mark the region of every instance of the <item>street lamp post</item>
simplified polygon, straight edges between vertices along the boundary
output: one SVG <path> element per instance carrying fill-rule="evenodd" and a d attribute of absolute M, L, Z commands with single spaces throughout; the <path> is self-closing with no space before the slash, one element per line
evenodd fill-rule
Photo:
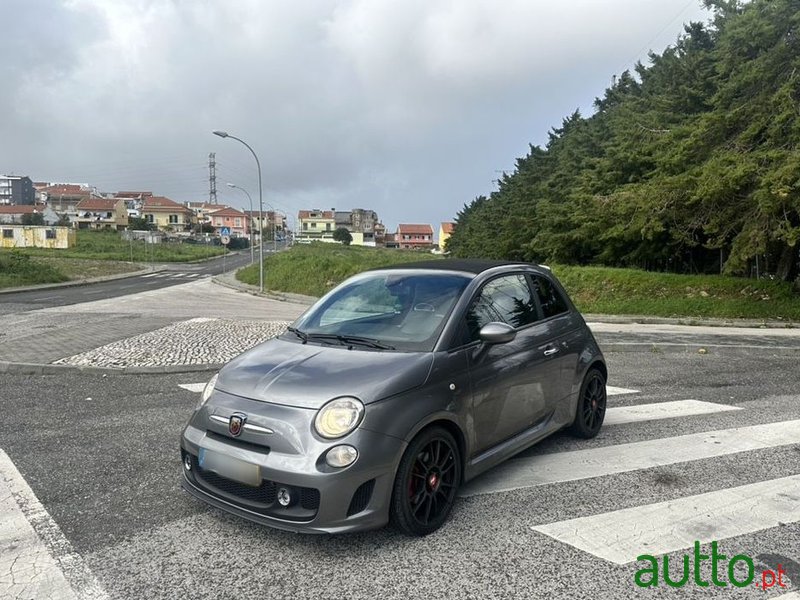
<path fill-rule="evenodd" d="M 250 242 L 251 264 L 254 262 L 254 255 L 253 232 L 253 212 L 252 199 L 249 193 L 243 188 L 232 183 L 227 183 L 228 187 L 237 189 L 243 192 L 247 197 L 249 202 L 250 214 Z"/>
<path fill-rule="evenodd" d="M 259 228 L 263 223 L 263 202 L 262 179 L 260 162 L 257 155 L 250 145 L 238 137 L 231 135 L 225 131 L 217 130 L 213 130 L 213 134 L 223 138 L 231 138 L 243 144 L 252 154 L 256 161 L 258 173 L 259 195 Z M 259 260 L 259 289 L 262 294 L 264 290 L 264 265 L 263 242 L 263 235 L 259 235 L 259 242 L 260 251 Z"/>

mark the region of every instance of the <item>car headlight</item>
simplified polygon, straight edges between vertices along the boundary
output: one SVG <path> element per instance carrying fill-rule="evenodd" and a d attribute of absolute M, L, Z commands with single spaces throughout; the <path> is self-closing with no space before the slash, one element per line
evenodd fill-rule
<path fill-rule="evenodd" d="M 201 399 L 196 409 L 200 409 L 208 400 L 213 392 L 218 378 L 218 373 L 212 377 L 206 385 L 201 395 Z"/>
<path fill-rule="evenodd" d="M 327 403 L 318 413 L 314 422 L 315 431 L 321 436 L 328 439 L 339 438 L 351 432 L 359 423 L 363 414 L 364 408 L 363 404 L 356 398 L 345 397 L 335 399 Z"/>

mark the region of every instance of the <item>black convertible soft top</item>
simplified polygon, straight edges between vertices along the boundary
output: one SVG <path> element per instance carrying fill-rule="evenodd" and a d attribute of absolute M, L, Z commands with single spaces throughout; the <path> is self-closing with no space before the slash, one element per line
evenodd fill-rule
<path fill-rule="evenodd" d="M 377 267 L 370 270 L 405 269 L 421 269 L 455 271 L 459 271 L 479 274 L 486 270 L 501 266 L 539 266 L 533 264 L 520 261 L 488 260 L 484 259 L 436 259 L 432 260 L 397 264 L 381 267 Z"/>

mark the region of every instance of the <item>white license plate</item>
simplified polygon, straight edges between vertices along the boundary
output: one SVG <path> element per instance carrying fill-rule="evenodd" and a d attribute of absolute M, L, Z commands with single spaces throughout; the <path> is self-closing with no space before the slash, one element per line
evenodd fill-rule
<path fill-rule="evenodd" d="M 205 448 L 200 448 L 198 459 L 198 463 L 202 469 L 212 471 L 223 477 L 258 488 L 261 484 L 260 466 L 222 454 L 211 451 Z"/>

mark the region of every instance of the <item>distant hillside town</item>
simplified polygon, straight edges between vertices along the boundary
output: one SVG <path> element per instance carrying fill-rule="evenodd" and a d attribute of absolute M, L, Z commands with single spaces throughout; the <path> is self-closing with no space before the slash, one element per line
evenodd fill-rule
<path fill-rule="evenodd" d="M 354 245 L 406 249 L 438 250 L 443 247 L 455 227 L 451 222 L 440 223 L 437 237 L 432 226 L 424 223 L 400 223 L 395 232 L 389 232 L 374 210 L 359 208 L 344 211 L 312 209 L 299 210 L 293 227 L 289 227 L 288 216 L 274 210 L 243 210 L 228 205 L 209 202 L 177 202 L 149 191 L 132 191 L 102 192 L 90 184 L 33 181 L 29 176 L 0 175 L 0 224 L 27 226 L 57 226 L 80 229 L 127 231 L 151 231 L 156 237 L 186 237 L 198 234 L 217 235 L 223 230 L 232 238 L 258 239 L 259 233 L 267 240 L 290 241 L 303 244 L 315 242 L 345 243 Z M 3 235 L 13 237 L 4 230 Z"/>

